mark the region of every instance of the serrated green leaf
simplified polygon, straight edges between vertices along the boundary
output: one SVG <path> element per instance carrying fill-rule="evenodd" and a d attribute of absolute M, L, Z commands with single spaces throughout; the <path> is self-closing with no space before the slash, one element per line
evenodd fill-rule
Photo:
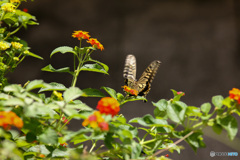
<path fill-rule="evenodd" d="M 40 142 L 50 145 L 57 145 L 58 141 L 58 136 L 56 131 L 50 128 L 48 128 L 44 133 L 39 136 L 39 138 Z"/>
<path fill-rule="evenodd" d="M 29 91 L 34 90 L 32 89 L 42 88 L 46 87 L 46 84 L 42 81 L 44 80 L 34 80 L 30 82 L 29 82 L 26 87 L 26 90 Z"/>
<path fill-rule="evenodd" d="M 94 62 L 99 64 L 103 67 L 106 72 L 108 72 L 109 68 L 107 65 L 99 61 L 95 60 L 94 60 L 90 58 L 89 61 Z"/>
<path fill-rule="evenodd" d="M 69 156 L 69 152 L 68 152 L 64 150 L 59 149 L 55 149 L 52 153 L 52 157 L 62 157 L 60 158 L 65 157 Z"/>
<path fill-rule="evenodd" d="M 107 70 L 106 71 L 104 67 L 96 63 L 94 64 L 86 64 L 81 67 L 80 71 L 87 71 L 96 72 L 103 73 L 108 75 L 108 71 Z"/>
<path fill-rule="evenodd" d="M 39 93 L 46 91 L 55 91 L 53 90 L 61 91 L 65 91 L 67 88 L 62 84 L 54 82 L 50 82 L 52 83 L 49 83 L 47 87 L 43 88 L 42 87 L 39 91 Z"/>
<path fill-rule="evenodd" d="M 64 99 L 67 103 L 71 101 L 72 100 L 73 100 L 79 97 L 84 94 L 84 92 L 80 90 L 81 89 L 74 87 L 72 87 L 68 89 L 63 93 L 63 97 Z"/>
<path fill-rule="evenodd" d="M 85 97 L 105 97 L 105 95 L 100 91 L 96 89 L 88 88 L 81 90 L 84 92 L 82 96 Z"/>
<path fill-rule="evenodd" d="M 50 57 L 51 57 L 55 54 L 59 52 L 63 54 L 68 53 L 72 53 L 76 55 L 77 57 L 77 54 L 72 47 L 66 46 L 63 46 L 59 47 L 55 49 L 51 52 Z"/>
<path fill-rule="evenodd" d="M 71 72 L 69 67 L 66 67 L 58 69 L 53 68 L 51 64 L 49 64 L 49 65 L 41 69 L 42 71 L 53 72 L 62 73 L 66 72 L 64 73 L 69 73 L 73 75 L 73 72 Z"/>
<path fill-rule="evenodd" d="M 213 97 L 212 98 L 212 102 L 216 108 L 220 109 L 223 105 L 222 102 L 224 99 L 222 96 L 218 95 Z"/>

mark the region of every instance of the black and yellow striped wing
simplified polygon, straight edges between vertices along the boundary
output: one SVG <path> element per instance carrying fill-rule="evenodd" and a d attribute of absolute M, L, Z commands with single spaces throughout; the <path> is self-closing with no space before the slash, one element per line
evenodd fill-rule
<path fill-rule="evenodd" d="M 123 71 L 123 76 L 125 80 L 125 84 L 131 88 L 133 88 L 134 84 L 135 86 L 136 80 L 136 59 L 134 55 L 127 55 L 125 62 L 124 73 Z"/>
<path fill-rule="evenodd" d="M 145 97 L 147 95 L 151 88 L 151 84 L 160 65 L 160 61 L 156 60 L 151 63 L 142 74 L 139 80 L 137 82 L 136 77 L 136 59 L 134 55 L 128 55 L 126 58 L 124 70 L 123 76 L 125 79 L 125 81 L 126 85 L 132 89 L 135 89 L 138 93 L 139 96 L 143 96 Z"/>
<path fill-rule="evenodd" d="M 161 62 L 157 60 L 156 60 L 152 62 L 146 69 L 142 74 L 140 78 L 136 83 L 136 84 L 138 87 L 138 94 L 139 96 L 143 96 L 145 97 L 147 95 L 151 88 L 151 84 L 156 74 Z"/>

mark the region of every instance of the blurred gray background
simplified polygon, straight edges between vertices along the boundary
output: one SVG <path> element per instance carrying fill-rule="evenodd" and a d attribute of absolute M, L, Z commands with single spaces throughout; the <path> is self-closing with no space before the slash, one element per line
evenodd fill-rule
<path fill-rule="evenodd" d="M 110 67 L 109 76 L 92 72 L 81 72 L 77 84 L 81 89 L 90 87 L 100 89 L 101 85 L 113 88 L 119 92 L 123 92 L 121 86 L 125 85 L 122 75 L 126 54 L 134 54 L 137 59 L 137 77 L 139 77 L 147 66 L 154 60 L 159 59 L 162 63 L 152 84 L 152 88 L 147 97 L 148 103 L 138 102 L 132 102 L 128 103 L 122 107 L 120 112 L 129 120 L 134 117 L 152 114 L 154 108 L 150 101 L 156 102 L 161 99 L 169 99 L 173 97 L 170 89 L 182 91 L 186 94 L 182 99 L 186 104 L 194 106 L 199 106 L 205 102 L 210 102 L 212 96 L 219 95 L 228 96 L 228 91 L 235 87 L 240 89 L 240 65 L 239 61 L 240 55 L 240 0 L 150 0 L 146 1 L 142 0 L 41 0 L 35 0 L 35 2 L 22 3 L 21 8 L 27 8 L 31 14 L 35 15 L 40 25 L 38 26 L 31 26 L 26 30 L 22 29 L 18 36 L 27 41 L 33 52 L 43 57 L 44 61 L 29 57 L 19 66 L 15 72 L 9 75 L 10 83 L 24 83 L 29 80 L 42 79 L 46 82 L 58 82 L 63 84 L 68 87 L 71 85 L 71 77 L 67 74 L 62 74 L 42 72 L 41 69 L 50 63 L 56 68 L 71 66 L 73 61 L 71 54 L 67 55 L 57 54 L 50 59 L 49 55 L 56 47 L 63 46 L 73 46 L 78 45 L 78 40 L 71 37 L 73 30 L 81 30 L 88 31 L 91 36 L 98 39 L 104 46 L 104 51 L 99 51 L 92 53 L 92 58 L 96 59 L 105 63 Z M 208 159 L 237 159 L 237 157 L 209 157 L 210 151 L 221 152 L 237 151 L 240 155 L 240 144 L 238 139 L 231 143 L 226 143 L 227 138 L 225 133 L 219 136 L 212 133 L 211 129 L 207 129 L 204 138 L 207 147 L 199 150 L 196 154 L 185 142 L 180 143 L 186 148 L 179 154 L 166 152 L 162 155 L 169 153 L 169 158 L 190 160 L 194 158 L 195 160 Z M 95 108 L 99 98 L 84 98 L 83 101 L 93 108 Z M 68 127 L 74 131 L 81 127 L 81 122 L 77 121 L 73 121 Z"/>

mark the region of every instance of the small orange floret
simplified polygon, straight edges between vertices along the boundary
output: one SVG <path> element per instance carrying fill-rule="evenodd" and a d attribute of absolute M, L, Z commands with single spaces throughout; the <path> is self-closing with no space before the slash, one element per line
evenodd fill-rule
<path fill-rule="evenodd" d="M 87 42 L 91 44 L 94 48 L 100 49 L 101 51 L 105 49 L 104 48 L 102 44 L 96 39 L 94 38 L 90 38 Z"/>
<path fill-rule="evenodd" d="M 138 94 L 137 90 L 133 89 L 132 89 L 129 87 L 125 85 L 121 87 L 125 90 L 124 91 L 131 95 L 133 95 L 137 96 Z"/>
<path fill-rule="evenodd" d="M 88 39 L 89 39 L 90 35 L 89 36 L 88 32 L 80 30 L 78 31 L 74 31 L 74 34 L 73 32 L 72 37 L 77 38 L 79 39 L 77 40 Z"/>
<path fill-rule="evenodd" d="M 233 88 L 233 89 L 229 91 L 229 98 L 232 99 L 236 100 L 238 103 L 239 105 L 240 103 L 240 90 L 236 88 Z"/>

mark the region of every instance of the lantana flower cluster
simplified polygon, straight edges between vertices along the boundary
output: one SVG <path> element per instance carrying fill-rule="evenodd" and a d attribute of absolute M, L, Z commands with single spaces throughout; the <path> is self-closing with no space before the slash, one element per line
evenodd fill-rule
<path fill-rule="evenodd" d="M 22 128 L 23 126 L 23 122 L 21 118 L 17 116 L 14 112 L 10 111 L 9 112 L 7 111 L 1 111 L 0 114 L 0 126 L 2 126 L 5 130 L 9 130 L 11 127 L 12 126 L 16 126 L 18 128 Z"/>
<path fill-rule="evenodd" d="M 84 120 L 82 124 L 84 127 L 90 125 L 90 127 L 95 128 L 99 128 L 103 131 L 107 131 L 109 130 L 109 126 L 107 122 L 104 119 L 102 115 L 111 115 L 113 117 L 118 114 L 118 113 L 120 110 L 120 106 L 118 102 L 115 98 L 109 97 L 103 97 L 98 103 L 97 107 L 96 108 L 100 111 L 96 111 L 86 119 Z"/>
<path fill-rule="evenodd" d="M 129 87 L 125 85 L 121 87 L 123 88 L 123 90 L 128 94 L 137 96 L 138 95 L 138 91 L 134 89 L 132 89 Z"/>
<path fill-rule="evenodd" d="M 233 89 L 229 91 L 229 98 L 237 101 L 239 105 L 240 103 L 240 90 L 236 88 L 233 88 Z"/>
<path fill-rule="evenodd" d="M 105 49 L 104 48 L 102 44 L 95 38 L 90 38 L 91 36 L 87 33 L 90 33 L 85 31 L 79 30 L 78 31 L 74 31 L 74 33 L 72 35 L 73 38 L 78 38 L 78 40 L 87 39 L 87 43 L 90 43 L 92 46 L 93 47 L 97 49 L 100 49 L 101 51 Z"/>

